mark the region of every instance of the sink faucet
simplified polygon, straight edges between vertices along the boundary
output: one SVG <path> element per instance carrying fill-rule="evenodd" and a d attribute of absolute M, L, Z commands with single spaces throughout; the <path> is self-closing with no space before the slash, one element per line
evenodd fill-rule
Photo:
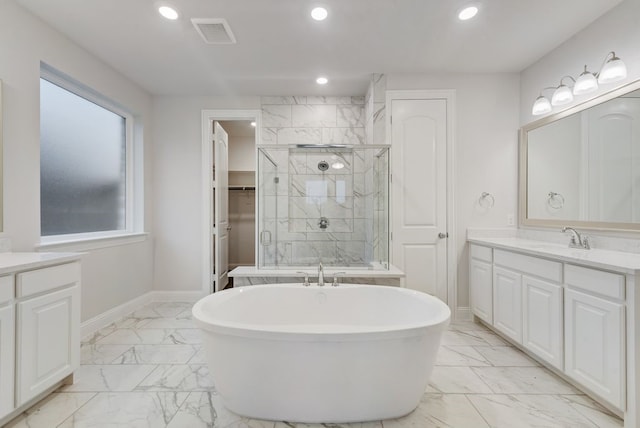
<path fill-rule="evenodd" d="M 590 249 L 589 241 L 587 236 L 582 237 L 574 228 L 570 227 L 563 227 L 561 232 L 565 232 L 569 231 L 572 232 L 571 240 L 568 247 L 573 248 Z"/>
<path fill-rule="evenodd" d="M 318 271 L 318 286 L 324 286 L 324 273 L 322 264 L 320 261 Z"/>

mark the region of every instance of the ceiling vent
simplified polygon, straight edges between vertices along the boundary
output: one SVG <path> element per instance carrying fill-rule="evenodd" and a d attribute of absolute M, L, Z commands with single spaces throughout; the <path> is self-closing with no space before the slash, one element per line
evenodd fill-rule
<path fill-rule="evenodd" d="M 235 44 L 236 40 L 227 21 L 222 18 L 192 18 L 191 21 L 198 33 L 207 44 Z"/>

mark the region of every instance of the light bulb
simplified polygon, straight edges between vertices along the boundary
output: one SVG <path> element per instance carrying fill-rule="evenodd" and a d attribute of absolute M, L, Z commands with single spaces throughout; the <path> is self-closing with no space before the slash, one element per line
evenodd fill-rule
<path fill-rule="evenodd" d="M 603 66 L 598 76 L 598 82 L 602 84 L 610 83 L 621 80 L 627 77 L 627 71 L 626 66 L 623 61 L 619 58 L 612 51 L 613 57 L 606 62 Z"/>
<path fill-rule="evenodd" d="M 313 9 L 312 8 L 311 15 L 314 20 L 321 21 L 327 18 L 328 14 L 328 10 L 322 7 L 317 7 Z"/>
<path fill-rule="evenodd" d="M 551 112 L 552 108 L 550 101 L 544 96 L 540 95 L 535 101 L 532 110 L 532 114 L 535 116 L 545 114 Z"/>
<path fill-rule="evenodd" d="M 179 16 L 176 10 L 168 6 L 162 6 L 158 8 L 158 12 L 164 17 L 167 19 L 172 20 L 176 20 Z"/>
<path fill-rule="evenodd" d="M 324 85 L 328 83 L 328 79 L 325 77 L 319 77 L 316 79 L 316 83 L 320 85 Z"/>
<path fill-rule="evenodd" d="M 552 96 L 551 103 L 553 106 L 557 106 L 567 104 L 573 101 L 573 95 L 571 89 L 565 85 L 561 84 L 561 85 L 557 87 Z"/>
<path fill-rule="evenodd" d="M 580 74 L 574 85 L 573 90 L 573 95 L 581 95 L 593 92 L 598 89 L 598 82 L 594 74 L 588 71 L 585 66 L 584 72 Z"/>
<path fill-rule="evenodd" d="M 478 12 L 478 8 L 475 6 L 470 6 L 461 10 L 458 15 L 458 19 L 461 20 L 468 20 L 474 17 Z"/>

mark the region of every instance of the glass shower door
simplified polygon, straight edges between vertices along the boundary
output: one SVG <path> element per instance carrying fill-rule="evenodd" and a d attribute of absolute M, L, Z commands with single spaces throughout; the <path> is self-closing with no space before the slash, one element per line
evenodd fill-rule
<path fill-rule="evenodd" d="M 258 241 L 259 245 L 258 258 L 258 268 L 272 268 L 278 266 L 277 251 L 277 199 L 279 183 L 278 165 L 265 149 L 258 149 L 258 181 L 259 185 L 258 194 Z"/>

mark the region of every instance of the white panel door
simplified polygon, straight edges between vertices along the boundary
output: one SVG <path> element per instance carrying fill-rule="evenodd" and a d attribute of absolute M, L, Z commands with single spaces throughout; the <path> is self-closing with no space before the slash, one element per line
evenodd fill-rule
<path fill-rule="evenodd" d="M 79 366 L 79 334 L 80 318 L 79 297 L 80 293 L 79 284 L 67 288 L 22 301 L 17 304 L 18 341 L 17 364 L 16 400 L 18 406 L 23 404 L 71 373 Z"/>
<path fill-rule="evenodd" d="M 563 322 L 562 289 L 560 285 L 532 278 L 525 275 L 522 279 L 523 299 L 523 346 L 562 371 L 563 365 Z"/>
<path fill-rule="evenodd" d="M 0 419 L 9 413 L 14 409 L 14 366 L 15 344 L 15 325 L 14 321 L 15 315 L 13 302 L 0 308 Z"/>
<path fill-rule="evenodd" d="M 425 292 L 447 301 L 447 240 L 442 238 L 447 237 L 446 184 L 447 101 L 443 99 L 404 100 L 394 99 L 391 104 L 392 172 L 393 206 L 392 249 L 392 263 L 405 272 L 406 276 L 403 283 L 405 287 Z"/>
<path fill-rule="evenodd" d="M 493 306 L 494 311 L 493 320 L 494 327 L 518 343 L 522 343 L 522 275 L 518 273 L 498 267 L 494 267 L 493 272 L 494 299 Z"/>
<path fill-rule="evenodd" d="M 218 122 L 214 122 L 214 157 L 215 179 L 216 186 L 215 191 L 214 211 L 215 231 L 214 258 L 214 291 L 220 291 L 228 284 L 228 268 L 229 234 L 230 228 L 228 214 L 228 134 Z"/>
<path fill-rule="evenodd" d="M 624 341 L 625 333 L 625 319 L 623 305 L 573 290 L 566 289 L 565 297 L 565 373 L 573 379 L 582 384 L 608 401 L 616 407 L 624 410 L 626 402 L 625 391 L 625 345 Z"/>
<path fill-rule="evenodd" d="M 472 311 L 476 316 L 490 324 L 493 322 L 493 285 L 492 264 L 488 262 L 471 258 L 470 264 L 470 285 L 471 303 Z"/>

